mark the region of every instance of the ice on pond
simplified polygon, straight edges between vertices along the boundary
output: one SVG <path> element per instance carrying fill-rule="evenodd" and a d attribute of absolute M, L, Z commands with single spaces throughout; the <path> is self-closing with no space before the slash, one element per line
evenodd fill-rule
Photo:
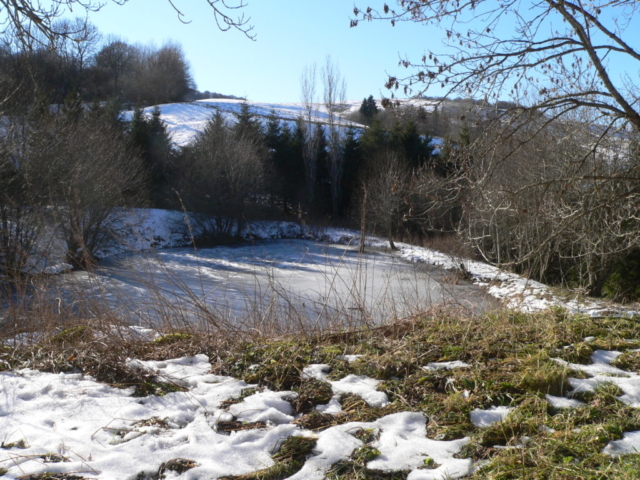
<path fill-rule="evenodd" d="M 160 305 L 165 309 L 186 309 L 195 315 L 205 312 L 218 318 L 239 319 L 284 309 L 289 313 L 322 323 L 338 315 L 348 315 L 350 319 L 378 323 L 386 319 L 405 317 L 425 310 L 434 304 L 457 301 L 469 308 L 483 308 L 484 302 L 491 302 L 478 287 L 468 284 L 453 285 L 443 280 L 447 272 L 431 266 L 411 263 L 381 250 L 360 254 L 357 247 L 325 244 L 303 240 L 273 240 L 250 245 L 216 247 L 196 250 L 187 248 L 165 250 L 150 254 L 128 254 L 110 258 L 95 273 L 77 272 L 65 278 L 66 283 L 71 278 L 85 290 L 105 298 L 112 306 L 135 311 L 138 318 L 153 317 Z"/>

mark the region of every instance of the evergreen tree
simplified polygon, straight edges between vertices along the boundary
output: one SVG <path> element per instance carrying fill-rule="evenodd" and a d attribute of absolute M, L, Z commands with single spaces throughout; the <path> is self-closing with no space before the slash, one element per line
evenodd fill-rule
<path fill-rule="evenodd" d="M 420 135 L 418 131 L 417 125 L 414 120 L 410 120 L 403 122 L 397 121 L 394 126 L 391 133 L 391 145 L 403 154 L 407 166 L 411 169 L 416 169 L 422 167 L 432 157 L 434 149 L 431 138 Z"/>
<path fill-rule="evenodd" d="M 342 208 L 341 212 L 343 215 L 350 210 L 352 206 L 360 195 L 360 190 L 359 186 L 362 167 L 362 154 L 359 140 L 357 136 L 357 131 L 352 126 L 347 131 L 344 143 L 344 172 L 342 180 L 342 188 L 343 194 L 342 199 Z"/>
<path fill-rule="evenodd" d="M 276 114 L 275 110 L 272 110 L 266 122 L 265 143 L 268 148 L 274 150 L 278 149 L 280 147 L 281 137 L 281 123 Z"/>
<path fill-rule="evenodd" d="M 316 215 L 326 215 L 331 213 L 331 180 L 329 172 L 327 149 L 328 145 L 325 128 L 321 125 L 316 125 L 314 133 L 318 147 L 317 154 L 317 167 L 315 192 L 316 192 L 314 204 L 310 206 Z"/>
<path fill-rule="evenodd" d="M 262 135 L 262 129 L 260 121 L 256 117 L 255 113 L 251 109 L 250 105 L 246 102 L 240 103 L 240 111 L 236 113 L 237 123 L 234 127 L 234 132 L 239 136 L 243 136 L 247 135 L 254 138 L 258 137 Z"/>
<path fill-rule="evenodd" d="M 142 156 L 146 155 L 149 133 L 149 126 L 144 111 L 139 105 L 134 108 L 129 130 L 129 137 L 133 147 L 139 150 Z"/>
<path fill-rule="evenodd" d="M 364 99 L 362 103 L 359 111 L 366 119 L 371 120 L 378 112 L 378 108 L 374 99 L 372 95 L 368 96 L 370 97 Z"/>
<path fill-rule="evenodd" d="M 282 158 L 284 151 L 284 146 L 282 143 L 282 133 L 280 120 L 278 119 L 274 110 L 272 110 L 267 120 L 264 142 L 268 152 L 267 158 L 265 164 L 265 182 L 271 201 L 272 206 L 274 206 L 276 194 L 283 198 L 282 191 L 284 184 L 282 176 Z M 286 200 L 283 207 L 286 211 Z"/>
<path fill-rule="evenodd" d="M 360 143 L 363 155 L 365 159 L 375 154 L 375 153 L 386 149 L 389 145 L 388 133 L 383 129 L 379 120 L 374 120 L 370 127 L 365 129 L 360 139 Z"/>
<path fill-rule="evenodd" d="M 167 185 L 169 171 L 173 153 L 170 139 L 164 123 L 161 119 L 161 110 L 156 105 L 150 118 L 146 116 L 142 108 L 138 107 L 134 109 L 129 131 L 130 143 L 137 155 L 141 158 L 146 174 L 146 180 L 150 191 L 152 203 L 158 207 L 167 207 L 166 192 L 163 191 Z"/>
<path fill-rule="evenodd" d="M 289 206 L 295 209 L 297 203 L 301 201 L 303 186 L 301 181 L 304 177 L 304 166 L 302 154 L 302 147 L 297 129 L 293 131 L 287 124 L 283 124 L 281 132 L 281 136 L 280 149 L 278 153 L 278 169 L 282 184 L 281 189 L 283 200 L 283 205 L 285 212 L 289 210 Z"/>

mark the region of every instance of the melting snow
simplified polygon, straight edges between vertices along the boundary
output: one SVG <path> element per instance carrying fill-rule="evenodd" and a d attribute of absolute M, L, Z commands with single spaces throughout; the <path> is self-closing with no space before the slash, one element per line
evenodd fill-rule
<path fill-rule="evenodd" d="M 3 478 L 14 479 L 46 472 L 71 473 L 98 479 L 131 479 L 140 474 L 154 476 L 162 463 L 179 457 L 196 462 L 196 467 L 180 475 L 172 473 L 172 478 L 194 479 L 246 474 L 273 465 L 271 456 L 284 439 L 292 435 L 314 435 L 290 423 L 293 419 L 293 409 L 287 400 L 293 398 L 292 392 L 263 391 L 247 397 L 225 410 L 219 408 L 222 401 L 239 396 L 249 385 L 242 381 L 209 373 L 211 366 L 205 355 L 162 361 L 128 361 L 130 368 L 143 369 L 156 374 L 162 379 L 188 386 L 189 391 L 170 393 L 161 397 L 133 398 L 131 389 L 121 390 L 97 382 L 81 374 L 55 374 L 26 370 L 0 373 L 0 428 L 5 444 L 23 441 L 25 446 L 0 450 L 0 467 L 8 469 Z M 326 471 L 337 461 L 346 459 L 363 443 L 352 434 L 360 429 L 374 430 L 380 437 L 371 445 L 382 454 L 370 462 L 367 467 L 386 471 L 411 470 L 410 480 L 457 478 L 471 473 L 472 460 L 454 458 L 469 440 L 437 441 L 426 438 L 426 418 L 420 413 L 405 412 L 388 415 L 373 422 L 354 422 L 332 427 L 317 435 L 317 445 L 301 470 L 291 479 L 322 479 Z M 244 430 L 225 434 L 216 430 L 217 422 L 234 419 L 246 422 L 264 421 L 268 428 Z M 357 381 L 347 377 L 340 382 L 345 385 L 361 384 L 363 393 L 374 388 L 375 380 L 358 377 Z M 433 470 L 418 470 L 428 456 L 441 466 Z M 309 372 L 320 377 L 325 373 L 316 366 L 310 366 Z M 53 463 L 51 454 L 62 456 L 68 461 Z"/>
<path fill-rule="evenodd" d="M 327 374 L 330 369 L 330 365 L 318 364 L 313 364 L 304 368 L 302 378 L 314 378 L 329 383 L 332 387 L 334 394 L 350 393 L 360 395 L 370 406 L 379 407 L 383 407 L 389 404 L 388 396 L 383 392 L 376 391 L 376 388 L 380 381 L 368 377 L 355 375 L 351 374 L 338 381 L 331 381 L 327 379 Z"/>
<path fill-rule="evenodd" d="M 564 397 L 553 396 L 547 394 L 546 398 L 550 405 L 555 409 L 559 410 L 564 409 L 568 409 L 577 408 L 585 405 L 585 403 L 578 400 Z"/>
<path fill-rule="evenodd" d="M 476 427 L 480 427 L 482 428 L 490 426 L 492 424 L 503 420 L 514 408 L 504 406 L 494 406 L 487 410 L 475 409 L 469 413 L 471 421 Z"/>
<path fill-rule="evenodd" d="M 463 361 L 455 360 L 457 361 L 439 362 L 433 362 L 426 364 L 428 365 L 421 368 L 426 371 L 446 370 L 450 370 L 458 368 L 467 368 L 471 366 Z"/>

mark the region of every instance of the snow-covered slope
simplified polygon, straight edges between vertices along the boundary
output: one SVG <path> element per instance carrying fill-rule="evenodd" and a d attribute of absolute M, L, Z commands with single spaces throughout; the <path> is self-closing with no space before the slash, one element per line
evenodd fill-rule
<path fill-rule="evenodd" d="M 167 126 L 168 131 L 175 145 L 181 147 L 190 144 L 200 132 L 204 130 L 206 124 L 217 111 L 221 113 L 229 125 L 237 122 L 236 114 L 240 112 L 241 106 L 246 101 L 227 99 L 207 99 L 189 103 L 174 103 L 158 105 L 161 113 L 161 118 Z M 292 129 L 295 125 L 296 120 L 301 117 L 308 118 L 302 103 L 273 103 L 251 102 L 247 101 L 251 110 L 264 125 L 272 112 Z M 317 104 L 311 114 L 311 122 L 325 124 L 330 120 L 325 105 Z M 352 126 L 356 128 L 365 128 L 360 124 L 341 119 L 340 124 L 344 126 Z M 130 121 L 134 111 L 127 111 L 122 114 L 125 121 Z M 144 113 L 150 116 L 155 106 L 144 108 Z"/>

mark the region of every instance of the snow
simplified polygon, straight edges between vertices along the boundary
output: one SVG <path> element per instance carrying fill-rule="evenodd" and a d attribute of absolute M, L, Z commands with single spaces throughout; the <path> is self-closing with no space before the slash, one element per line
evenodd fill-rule
<path fill-rule="evenodd" d="M 381 454 L 368 463 L 368 467 L 385 471 L 411 470 L 409 479 L 433 479 L 458 478 L 471 472 L 472 460 L 454 458 L 469 440 L 437 441 L 426 438 L 426 419 L 422 414 L 409 412 L 390 414 L 372 422 L 353 422 L 332 427 L 316 435 L 293 424 L 292 393 L 263 390 L 247 397 L 225 410 L 219 407 L 224 400 L 237 397 L 250 385 L 230 377 L 212 375 L 209 359 L 204 355 L 163 361 L 128 360 L 129 367 L 155 373 L 163 380 L 175 382 L 187 387 L 188 391 L 170 393 L 164 396 L 131 397 L 132 389 L 117 389 L 80 374 L 50 374 L 27 369 L 0 373 L 0 430 L 4 444 L 23 441 L 25 445 L 0 450 L 0 467 L 8 470 L 2 479 L 17 479 L 46 472 L 71 473 L 102 480 L 115 479 L 133 480 L 139 474 L 154 476 L 163 463 L 178 458 L 191 460 L 198 466 L 181 474 L 173 473 L 167 478 L 194 479 L 246 474 L 273 465 L 271 456 L 284 439 L 292 435 L 314 436 L 318 443 L 301 470 L 292 479 L 321 479 L 334 462 L 347 459 L 362 443 L 352 433 L 365 429 L 377 432 L 378 439 L 371 444 Z M 226 433 L 217 430 L 217 422 L 234 418 L 244 422 L 265 421 L 266 427 Z M 418 470 L 428 456 L 441 466 L 433 470 Z M 374 385 L 363 377 L 358 380 L 362 385 Z M 63 456 L 65 461 L 55 463 L 53 455 Z M 318 372 L 317 367 L 308 370 Z"/>
<path fill-rule="evenodd" d="M 278 392 L 266 391 L 257 393 L 245 398 L 241 403 L 234 404 L 229 408 L 229 412 L 239 421 L 244 422 L 263 422 L 276 425 L 283 424 L 288 424 L 294 420 L 294 412 L 292 406 L 286 399 L 292 399 L 297 395 L 292 392 Z"/>
<path fill-rule="evenodd" d="M 313 364 L 304 368 L 301 378 L 312 378 L 329 383 L 334 393 L 339 394 L 350 393 L 360 395 L 370 406 L 379 407 L 383 407 L 389 404 L 388 396 L 383 392 L 379 392 L 376 388 L 380 381 L 364 376 L 359 376 L 351 374 L 338 381 L 330 381 L 327 376 L 330 369 L 330 365 L 320 364 Z"/>
<path fill-rule="evenodd" d="M 385 254 L 387 243 L 383 238 L 368 236 L 365 242 L 370 248 L 364 257 L 358 254 L 359 232 L 340 228 L 315 228 L 293 222 L 250 222 L 239 235 L 250 242 L 240 247 L 220 247 L 197 250 L 160 250 L 191 245 L 198 231 L 191 216 L 182 212 L 153 209 L 116 209 L 109 222 L 117 240 L 101 247 L 96 253 L 98 258 L 108 259 L 97 275 L 81 272 L 61 276 L 62 289 L 70 288 L 71 278 L 77 278 L 86 292 L 105 300 L 133 323 L 152 321 L 159 315 L 153 306 L 158 285 L 164 290 L 168 304 L 186 318 L 192 318 L 184 287 L 206 302 L 219 316 L 234 322 L 245 317 L 248 311 L 272 306 L 273 298 L 281 298 L 283 293 L 300 305 L 307 305 L 298 312 L 309 318 L 324 322 L 334 308 L 367 318 L 376 322 L 413 315 L 436 303 L 453 302 L 477 313 L 494 307 L 494 302 L 487 297 L 496 298 L 509 308 L 530 312 L 561 306 L 574 313 L 630 316 L 638 313 L 592 300 L 581 302 L 564 300 L 547 286 L 483 263 L 447 255 L 430 249 L 397 242 L 399 253 Z M 34 271 L 58 273 L 69 267 L 63 263 L 66 248 L 63 241 L 50 241 L 51 248 L 35 254 L 31 264 Z M 445 271 L 459 268 L 461 263 L 469 274 L 473 288 L 464 282 L 454 286 L 439 282 Z M 305 248 L 288 245 L 259 246 L 257 240 L 300 239 L 313 240 Z M 142 256 L 115 257 L 123 253 L 156 251 L 154 258 Z M 435 268 L 427 270 L 417 264 L 425 264 Z M 341 251 L 335 245 L 346 245 Z"/>
<path fill-rule="evenodd" d="M 401 243 L 395 243 L 400 250 L 401 257 L 414 262 L 422 262 L 448 269 L 458 270 L 462 264 L 475 284 L 485 287 L 490 294 L 503 302 L 506 307 L 525 312 L 535 312 L 547 310 L 553 307 L 562 307 L 573 313 L 580 313 L 595 317 L 599 317 L 603 315 L 631 317 L 640 313 L 636 311 L 619 308 L 613 309 L 607 304 L 593 300 L 567 300 L 556 296 L 549 286 L 526 278 L 517 274 L 504 271 L 497 267 L 485 263 L 452 256 L 433 250 Z"/>
<path fill-rule="evenodd" d="M 578 370 L 586 373 L 591 377 L 586 379 L 568 378 L 569 383 L 572 389 L 567 395 L 568 398 L 554 397 L 547 395 L 547 399 L 554 408 L 577 408 L 585 404 L 570 398 L 577 393 L 592 392 L 597 388 L 606 384 L 612 384 L 620 388 L 624 394 L 616 398 L 622 402 L 634 408 L 640 408 L 640 375 L 611 366 L 611 362 L 620 356 L 622 352 L 615 351 L 595 350 L 591 357 L 593 363 L 589 365 L 573 364 L 560 359 L 555 359 L 556 362 L 572 370 Z M 640 431 L 625 432 L 621 440 L 612 441 L 604 448 L 603 453 L 615 456 L 640 452 Z"/>
<path fill-rule="evenodd" d="M 372 251 L 360 254 L 356 245 L 331 245 L 315 241 L 279 239 L 268 241 L 194 250 L 186 248 L 112 257 L 102 262 L 101 267 L 92 273 L 75 272 L 69 277 L 70 289 L 76 284 L 102 299 L 132 321 L 154 322 L 164 314 L 158 310 L 159 299 L 197 324 L 202 304 L 224 319 L 236 324 L 255 317 L 255 313 L 284 308 L 295 308 L 299 317 L 320 326 L 336 320 L 382 322 L 427 310 L 431 305 L 465 300 L 471 308 L 482 309 L 483 302 L 488 303 L 487 294 L 477 287 L 443 286 L 438 280 L 446 273 L 438 269 L 416 265 L 383 251 Z M 253 230 L 254 238 L 263 232 Z"/>
<path fill-rule="evenodd" d="M 460 368 L 470 368 L 470 364 L 457 360 L 456 361 L 442 362 L 431 362 L 427 364 L 428 365 L 421 368 L 426 371 L 449 370 Z"/>
<path fill-rule="evenodd" d="M 338 381 L 330 382 L 333 392 L 338 394 L 343 393 L 349 393 L 361 396 L 370 406 L 377 407 L 384 407 L 388 405 L 389 401 L 387 395 L 383 392 L 377 391 L 376 388 L 380 381 L 363 376 L 359 376 L 351 374 Z"/>
<path fill-rule="evenodd" d="M 382 454 L 366 464 L 368 468 L 386 471 L 395 471 L 409 469 L 414 469 L 407 479 L 414 480 L 448 478 L 458 478 L 469 473 L 472 461 L 468 459 L 457 459 L 453 457 L 461 448 L 469 442 L 468 438 L 450 441 L 437 441 L 426 438 L 425 417 L 420 413 L 405 412 L 384 417 L 375 422 L 381 433 L 379 440 L 374 445 Z M 427 456 L 442 466 L 433 470 L 417 470 L 417 467 L 424 465 L 424 460 Z"/>
<path fill-rule="evenodd" d="M 162 287 L 167 304 L 183 318 L 194 318 L 192 308 L 184 303 L 193 293 L 225 320 L 243 321 L 248 312 L 273 307 L 273 300 L 285 294 L 298 305 L 304 305 L 298 313 L 314 322 L 326 322 L 332 310 L 352 312 L 351 321 L 361 317 L 374 322 L 414 315 L 438 303 L 453 302 L 474 312 L 481 312 L 493 308 L 494 302 L 489 298 L 496 298 L 509 308 L 530 312 L 561 306 L 574 313 L 631 316 L 638 313 L 591 300 L 583 302 L 564 300 L 547 286 L 483 263 L 447 255 L 430 249 L 397 242 L 399 253 L 386 254 L 387 241 L 383 238 L 367 236 L 366 243 L 370 248 L 364 257 L 357 253 L 360 237 L 357 231 L 339 228 L 315 228 L 293 222 L 262 221 L 248 223 L 238 236 L 254 243 L 239 247 L 221 247 L 199 250 L 160 250 L 191 245 L 199 232 L 192 217 L 184 212 L 153 209 L 117 209 L 108 221 L 116 240 L 101 247 L 96 253 L 105 267 L 96 274 L 80 272 L 60 276 L 62 292 L 74 289 L 72 278 L 78 279 L 85 292 L 104 300 L 133 323 L 154 322 L 157 317 L 157 287 Z M 60 273 L 70 267 L 64 264 L 65 244 L 58 238 L 51 241 L 32 257 L 29 268 L 34 272 Z M 454 286 L 439 282 L 446 271 L 459 268 L 460 264 L 469 272 L 473 288 L 464 282 Z M 254 242 L 274 239 L 310 239 L 309 248 L 290 248 L 292 244 L 264 247 Z M 130 257 L 115 257 L 125 252 L 154 252 L 156 258 Z M 426 270 L 417 264 L 425 264 L 435 268 Z M 346 245 L 341 251 L 335 245 Z M 120 262 L 123 268 L 112 268 Z"/>
<path fill-rule="evenodd" d="M 288 480 L 322 480 L 330 466 L 338 461 L 347 459 L 353 450 L 363 444 L 350 434 L 360 429 L 379 431 L 380 437 L 370 445 L 379 451 L 380 455 L 367 463 L 367 468 L 384 471 L 411 470 L 408 480 L 459 478 L 471 473 L 472 461 L 468 459 L 458 459 L 454 457 L 469 440 L 468 438 L 451 441 L 437 441 L 426 438 L 426 419 L 421 413 L 403 412 L 386 416 L 369 423 L 355 422 L 330 428 L 319 435 L 315 454 L 308 459 L 302 469 Z M 433 470 L 421 470 L 417 468 L 423 466 L 425 458 L 431 458 L 441 466 Z"/>
<path fill-rule="evenodd" d="M 481 409 L 475 409 L 470 412 L 470 421 L 477 427 L 484 428 L 489 426 L 494 423 L 502 421 L 514 408 L 504 406 L 495 406 L 485 410 Z"/>
<path fill-rule="evenodd" d="M 298 103 L 267 103 L 228 99 L 205 99 L 190 103 L 174 103 L 157 105 L 161 113 L 160 118 L 166 125 L 170 137 L 175 146 L 183 147 L 192 143 L 199 133 L 203 132 L 207 123 L 217 111 L 221 113 L 226 123 L 233 126 L 237 121 L 236 114 L 240 112 L 242 103 L 248 103 L 251 111 L 262 124 L 266 124 L 267 119 L 274 110 L 276 116 L 293 129 L 298 118 L 302 116 L 306 118 L 307 114 L 302 104 Z M 326 123 L 330 120 L 326 107 L 322 104 L 314 104 L 310 120 L 315 123 Z M 361 124 L 338 118 L 337 124 L 347 127 L 364 128 Z M 122 114 L 125 121 L 131 121 L 134 111 L 127 111 Z M 143 109 L 144 114 L 150 118 L 155 106 Z"/>
<path fill-rule="evenodd" d="M 580 407 L 585 405 L 585 403 L 578 400 L 564 397 L 553 396 L 548 394 L 547 393 L 546 398 L 552 408 L 559 410 L 566 409 L 571 409 Z"/>
<path fill-rule="evenodd" d="M 364 356 L 362 355 L 341 355 L 336 358 L 343 360 L 344 360 L 350 363 L 351 363 L 358 360 L 360 358 Z"/>
<path fill-rule="evenodd" d="M 623 434 L 623 439 L 614 441 L 612 441 L 604 448 L 603 453 L 614 456 L 619 456 L 629 454 L 636 454 L 640 453 L 640 431 L 633 432 L 627 432 Z"/>

